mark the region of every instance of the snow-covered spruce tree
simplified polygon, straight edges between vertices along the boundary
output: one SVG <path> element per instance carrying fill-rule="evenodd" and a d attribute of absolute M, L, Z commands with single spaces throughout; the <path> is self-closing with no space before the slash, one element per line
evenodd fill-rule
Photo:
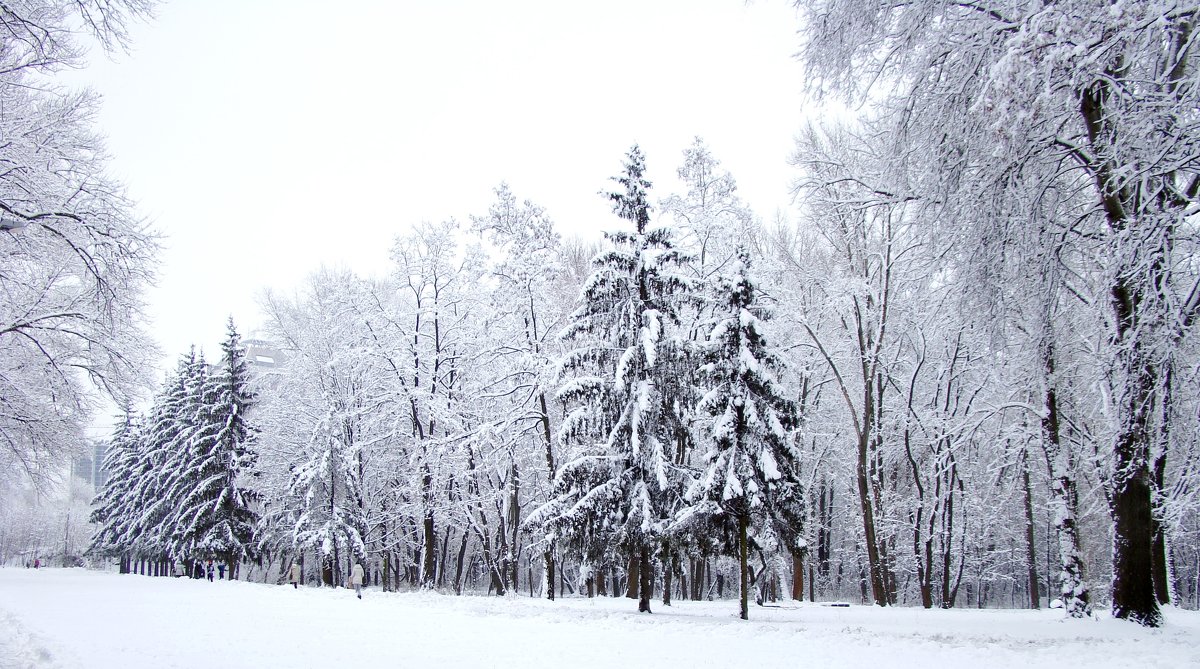
<path fill-rule="evenodd" d="M 583 288 L 582 304 L 573 314 L 562 338 L 579 344 L 561 360 L 561 372 L 567 379 L 559 390 L 559 399 L 571 407 L 559 435 L 566 445 L 575 446 L 572 457 L 562 465 L 555 480 L 551 499 L 529 518 L 531 524 L 541 523 L 550 541 L 559 536 L 582 552 L 585 561 L 603 559 L 615 548 L 628 552 L 638 575 L 639 611 L 650 612 L 652 552 L 667 523 L 672 496 L 678 496 L 681 479 L 670 458 L 673 429 L 661 395 L 667 360 L 678 354 L 678 345 L 667 338 L 667 328 L 675 321 L 679 302 L 690 297 L 691 282 L 676 272 L 681 256 L 674 248 L 670 227 L 650 227 L 649 183 L 640 149 L 635 145 L 627 155 L 623 173 L 615 179 L 623 189 L 608 194 L 616 214 L 633 225 L 633 230 L 604 233 L 612 248 L 595 257 L 595 269 Z"/>
<path fill-rule="evenodd" d="M 705 346 L 702 378 L 708 391 L 699 404 L 699 411 L 711 417 L 711 445 L 698 478 L 688 491 L 688 498 L 698 503 L 684 513 L 726 514 L 736 520 L 740 592 L 740 617 L 748 620 L 748 530 L 751 522 L 765 519 L 777 502 L 790 519 L 795 517 L 794 501 L 803 498 L 799 489 L 799 453 L 792 447 L 788 432 L 796 423 L 796 405 L 784 396 L 776 378 L 784 364 L 769 348 L 759 323 L 770 315 L 761 302 L 761 294 L 750 277 L 749 256 L 745 249 L 739 249 L 729 275 L 719 277 L 715 292 L 723 301 Z"/>
<path fill-rule="evenodd" d="M 108 477 L 94 500 L 90 522 L 98 526 L 86 554 L 105 557 L 120 557 L 120 573 L 127 573 L 130 568 L 130 547 L 128 537 L 128 530 L 136 510 L 131 506 L 134 499 L 133 488 L 136 481 L 134 475 L 141 443 L 141 420 L 128 409 L 116 426 L 106 446 L 103 467 Z"/>
<path fill-rule="evenodd" d="M 197 557 L 219 560 L 227 565 L 230 579 L 236 576 L 235 568 L 242 560 L 257 560 L 255 533 L 258 513 L 253 509 L 258 494 L 246 485 L 246 477 L 253 475 L 257 458 L 254 448 L 256 430 L 247 420 L 246 413 L 256 402 L 256 395 L 249 386 L 249 372 L 238 333 L 231 318 L 227 326 L 227 337 L 221 346 L 223 355 L 220 365 L 209 377 L 203 387 L 201 401 L 194 419 L 195 431 L 189 440 L 187 451 L 190 467 L 187 477 L 179 480 L 178 512 L 176 516 L 176 536 Z"/>
<path fill-rule="evenodd" d="M 189 442 L 195 431 L 194 417 L 197 413 L 203 386 L 207 378 L 207 366 L 203 354 L 193 347 L 178 360 L 176 368 L 169 376 L 154 402 L 144 422 L 140 447 L 134 473 L 133 494 L 137 515 L 131 530 L 141 559 L 161 559 L 167 556 L 182 559 L 192 559 L 190 547 L 184 544 L 179 535 L 176 515 L 182 493 L 181 484 L 192 476 L 192 463 Z"/>

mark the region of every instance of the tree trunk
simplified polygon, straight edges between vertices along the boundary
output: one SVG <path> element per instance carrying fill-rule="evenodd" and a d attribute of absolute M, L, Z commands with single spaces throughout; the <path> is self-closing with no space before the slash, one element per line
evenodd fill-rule
<path fill-rule="evenodd" d="M 520 471 L 515 461 L 511 464 L 510 477 L 511 487 L 507 508 L 509 529 L 512 536 L 507 540 L 506 553 L 506 562 L 509 567 L 506 577 L 510 579 L 511 592 L 519 593 L 519 561 L 520 557 L 519 542 L 520 517 L 521 513 L 520 494 Z M 501 533 L 506 530 L 502 526 Z"/>
<path fill-rule="evenodd" d="M 465 559 L 469 538 L 469 534 L 464 531 L 461 536 L 459 549 L 457 555 L 457 559 L 454 583 L 454 588 L 456 595 L 461 595 L 463 590 L 463 578 Z"/>
<path fill-rule="evenodd" d="M 446 576 L 446 564 L 449 552 L 448 549 L 451 532 L 449 526 L 447 526 L 443 535 L 443 540 L 438 562 L 436 582 L 439 588 L 444 587 Z"/>
<path fill-rule="evenodd" d="M 554 586 L 556 577 L 556 566 L 554 558 L 554 552 L 555 542 L 551 540 L 547 542 L 547 547 L 543 555 L 545 571 L 546 596 L 548 600 L 554 601 L 555 597 L 555 590 Z"/>
<path fill-rule="evenodd" d="M 639 575 L 640 559 L 640 552 L 633 552 L 630 556 L 628 564 L 626 590 L 626 597 L 632 599 L 638 599 L 639 595 L 640 573 Z"/>
<path fill-rule="evenodd" d="M 1131 465 L 1132 471 L 1116 486 L 1113 503 L 1116 525 L 1114 533 L 1113 617 L 1126 618 L 1147 626 L 1157 627 L 1162 623 L 1153 584 L 1153 541 L 1151 529 L 1153 518 L 1147 472 L 1128 461 L 1122 464 Z"/>
<path fill-rule="evenodd" d="M 424 551 L 422 564 L 421 587 L 427 589 L 432 589 L 435 585 L 436 559 L 436 537 L 432 504 L 433 498 L 433 477 L 428 465 L 423 465 L 422 484 L 424 501 L 423 534 L 423 543 Z"/>
<path fill-rule="evenodd" d="M 668 542 L 664 540 L 661 555 L 662 559 L 663 577 L 663 585 L 662 602 L 664 606 L 671 606 L 671 591 L 673 583 L 672 579 L 674 568 L 672 553 Z"/>
<path fill-rule="evenodd" d="M 1113 110 L 1106 107 L 1115 81 L 1121 87 L 1124 65 L 1119 54 L 1104 75 L 1080 91 L 1080 112 L 1085 125 L 1094 158 L 1090 168 L 1110 230 L 1117 239 L 1135 231 L 1142 247 L 1136 257 L 1122 257 L 1122 249 L 1116 249 L 1116 266 L 1111 268 L 1110 304 L 1114 314 L 1118 372 L 1122 385 L 1118 408 L 1118 431 L 1113 447 L 1112 513 L 1114 517 L 1112 615 L 1156 628 L 1163 621 L 1154 590 L 1152 483 L 1148 458 L 1153 444 L 1150 415 L 1159 378 L 1158 355 L 1151 353 L 1155 337 L 1163 329 L 1148 312 L 1145 292 L 1165 283 L 1166 247 L 1170 236 L 1152 228 L 1159 224 L 1152 215 L 1140 220 L 1132 189 L 1147 187 L 1122 182 L 1123 165 L 1114 164 L 1115 146 L 1119 141 L 1112 117 Z M 1181 48 L 1174 72 L 1186 72 L 1187 54 Z M 1191 26 L 1185 25 L 1179 45 L 1187 44 Z"/>
<path fill-rule="evenodd" d="M 1084 581 L 1084 565 L 1080 549 L 1076 520 L 1077 494 L 1074 471 L 1074 460 L 1070 449 L 1061 443 L 1057 397 L 1055 387 L 1055 358 L 1053 344 L 1048 340 L 1044 343 L 1043 360 L 1046 381 L 1044 402 L 1045 410 L 1041 423 L 1044 444 L 1052 480 L 1053 501 L 1056 528 L 1058 532 L 1061 563 L 1061 598 L 1067 615 L 1073 617 L 1091 616 L 1090 596 Z"/>
<path fill-rule="evenodd" d="M 639 589 L 640 593 L 638 611 L 646 613 L 651 613 L 650 603 L 653 593 L 653 573 L 650 554 L 651 554 L 650 545 L 644 541 L 639 550 L 639 559 L 638 572 L 640 585 Z"/>
<path fill-rule="evenodd" d="M 1153 522 L 1152 526 L 1153 542 L 1153 577 L 1156 596 L 1160 605 L 1170 604 L 1173 598 L 1172 593 L 1171 565 L 1163 520 L 1164 487 L 1166 462 L 1171 438 L 1173 365 L 1168 361 L 1163 374 L 1159 415 L 1160 424 L 1158 446 L 1153 457 Z"/>
<path fill-rule="evenodd" d="M 740 605 L 739 612 L 741 620 L 748 620 L 748 594 L 749 588 L 748 565 L 748 539 L 747 535 L 748 517 L 743 514 L 737 517 L 738 529 L 739 580 Z"/>
<path fill-rule="evenodd" d="M 1023 449 L 1021 453 L 1022 481 L 1023 489 L 1025 520 L 1026 560 L 1027 564 L 1028 584 L 1030 595 L 1030 608 L 1037 610 L 1040 606 L 1039 587 L 1037 573 L 1036 560 L 1034 515 L 1028 457 L 1027 451 Z"/>
<path fill-rule="evenodd" d="M 809 602 L 815 602 L 815 582 L 814 569 L 810 560 L 808 571 Z"/>
<path fill-rule="evenodd" d="M 539 403 L 541 412 L 540 421 L 542 427 L 548 478 L 548 482 L 552 488 L 556 474 L 556 468 L 553 450 L 553 438 L 545 393 L 539 393 Z M 555 541 L 550 540 L 544 554 L 547 588 L 546 587 L 547 599 L 555 600 L 554 585 L 556 566 L 554 560 Z"/>
<path fill-rule="evenodd" d="M 794 601 L 801 602 L 804 600 L 804 549 L 793 549 L 791 552 L 793 572 L 792 577 L 792 591 L 791 596 Z"/>
<path fill-rule="evenodd" d="M 874 510 L 871 499 L 868 474 L 868 439 L 864 436 L 859 438 L 856 477 L 864 529 L 864 541 L 866 546 L 868 561 L 868 574 L 871 593 L 874 603 L 880 606 L 886 606 L 888 601 L 883 572 L 884 567 L 882 563 L 877 542 Z"/>

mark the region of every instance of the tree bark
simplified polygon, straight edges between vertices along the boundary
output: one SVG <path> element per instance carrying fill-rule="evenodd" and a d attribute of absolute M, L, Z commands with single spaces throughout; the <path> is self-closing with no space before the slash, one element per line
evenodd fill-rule
<path fill-rule="evenodd" d="M 1085 575 L 1076 522 L 1077 493 L 1074 472 L 1074 461 L 1070 448 L 1064 446 L 1061 442 L 1057 396 L 1055 389 L 1055 359 L 1053 343 L 1046 341 L 1042 355 L 1046 378 L 1044 402 L 1045 411 L 1041 421 L 1043 440 L 1052 479 L 1052 485 L 1055 526 L 1058 531 L 1061 562 L 1061 586 L 1060 593 L 1066 613 L 1072 617 L 1083 617 L 1091 615 L 1090 595 L 1084 582 Z"/>
<path fill-rule="evenodd" d="M 1039 585 L 1036 564 L 1035 533 L 1034 516 L 1028 457 L 1027 451 L 1023 449 L 1021 455 L 1023 495 L 1024 499 L 1026 554 L 1029 594 L 1030 592 L 1030 608 L 1035 610 L 1040 608 Z"/>
<path fill-rule="evenodd" d="M 653 592 L 653 573 L 650 554 L 651 554 L 650 547 L 647 543 L 643 543 L 639 552 L 638 579 L 640 583 L 639 612 L 651 613 L 650 602 Z"/>
<path fill-rule="evenodd" d="M 792 591 L 791 596 L 794 601 L 800 602 L 804 601 L 804 577 L 804 549 L 794 549 L 791 551 L 792 563 Z"/>
<path fill-rule="evenodd" d="M 1147 311 L 1144 291 L 1162 279 L 1165 248 L 1156 234 L 1154 216 L 1138 221 L 1132 189 L 1140 185 L 1123 183 L 1119 175 L 1123 166 L 1114 163 L 1115 148 L 1119 140 L 1108 104 L 1114 82 L 1122 82 L 1125 64 L 1119 53 L 1104 75 L 1080 91 L 1080 112 L 1086 128 L 1093 158 L 1089 165 L 1111 233 L 1120 238 L 1136 226 L 1143 246 L 1137 259 L 1117 256 L 1109 298 L 1115 318 L 1115 341 L 1122 394 L 1118 404 L 1118 430 L 1113 449 L 1113 496 L 1111 502 L 1114 519 L 1112 608 L 1114 616 L 1157 628 L 1162 622 L 1154 585 L 1152 481 L 1148 458 L 1153 440 L 1149 418 L 1160 371 L 1151 352 L 1153 336 L 1161 329 Z M 1188 59 L 1181 51 L 1177 70 L 1182 73 Z M 1183 45 L 1191 26 L 1185 23 Z"/>
<path fill-rule="evenodd" d="M 1172 600 L 1171 573 L 1172 572 L 1163 519 L 1164 490 L 1166 462 L 1171 440 L 1173 366 L 1168 360 L 1163 373 L 1159 418 L 1160 424 L 1158 446 L 1153 456 L 1153 527 L 1153 578 L 1157 600 L 1160 605 L 1170 604 Z"/>
<path fill-rule="evenodd" d="M 431 589 L 435 587 L 436 555 L 436 539 L 433 509 L 433 476 L 428 463 L 424 463 L 422 471 L 422 490 L 424 503 L 423 532 L 423 545 L 424 549 L 422 567 L 421 584 L 422 588 Z"/>
<path fill-rule="evenodd" d="M 869 487 L 867 467 L 868 448 L 867 439 L 860 437 L 858 447 L 858 460 L 856 468 L 856 478 L 864 529 L 864 541 L 866 545 L 868 561 L 868 578 L 874 603 L 880 606 L 887 606 L 887 594 L 883 577 L 883 566 L 881 562 L 877 540 L 874 513 Z"/>
<path fill-rule="evenodd" d="M 669 542 L 663 540 L 662 549 L 663 586 L 662 601 L 664 606 L 671 606 L 671 591 L 673 584 L 672 578 L 674 570 L 674 564 Z"/>
<path fill-rule="evenodd" d="M 749 588 L 748 565 L 748 539 L 747 534 L 748 518 L 743 513 L 737 516 L 738 528 L 739 581 L 739 590 L 740 602 L 739 615 L 742 620 L 748 620 L 748 594 Z"/>
<path fill-rule="evenodd" d="M 632 599 L 638 599 L 640 579 L 639 577 L 640 565 L 640 553 L 634 551 L 630 556 L 628 564 L 626 590 L 626 597 Z"/>

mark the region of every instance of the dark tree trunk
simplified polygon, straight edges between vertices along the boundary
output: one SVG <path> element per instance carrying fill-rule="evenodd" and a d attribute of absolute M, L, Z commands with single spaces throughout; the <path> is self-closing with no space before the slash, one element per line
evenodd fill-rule
<path fill-rule="evenodd" d="M 1117 237 L 1133 235 L 1141 246 L 1136 258 L 1122 257 L 1118 248 L 1109 300 L 1115 317 L 1115 340 L 1122 391 L 1118 406 L 1118 430 L 1113 449 L 1112 513 L 1114 517 L 1112 615 L 1157 628 L 1163 620 L 1154 588 L 1153 493 L 1149 459 L 1153 440 L 1150 415 L 1160 375 L 1159 356 L 1151 352 L 1156 334 L 1165 329 L 1156 323 L 1158 314 L 1149 313 L 1154 300 L 1147 300 L 1147 291 L 1161 289 L 1166 280 L 1167 251 L 1171 233 L 1154 227 L 1162 224 L 1152 215 L 1140 219 L 1134 188 L 1141 193 L 1153 186 L 1133 180 L 1124 181 L 1122 165 L 1115 163 L 1116 147 L 1124 138 L 1118 137 L 1109 102 L 1115 85 L 1123 88 L 1125 64 L 1119 54 L 1104 74 L 1080 91 L 1080 112 L 1087 131 L 1092 157 L 1089 167 L 1111 232 Z M 1171 71 L 1173 79 L 1187 70 L 1190 21 L 1178 23 L 1173 47 L 1178 59 Z"/>
<path fill-rule="evenodd" d="M 640 569 L 640 551 L 631 553 L 629 560 L 627 572 L 626 597 L 632 599 L 639 599 Z"/>
<path fill-rule="evenodd" d="M 540 420 L 547 467 L 548 482 L 552 487 L 556 474 L 556 467 L 553 449 L 553 438 L 545 393 L 539 393 L 539 401 L 541 413 Z M 555 542 L 550 541 L 544 554 L 547 588 L 546 586 L 547 597 L 550 601 L 555 599 L 554 587 L 556 567 L 554 560 Z"/>
<path fill-rule="evenodd" d="M 740 599 L 739 612 L 741 620 L 748 620 L 748 597 L 750 588 L 748 569 L 748 538 L 747 534 L 748 522 L 747 515 L 739 514 L 737 518 L 738 530 L 739 580 L 739 595 Z"/>
<path fill-rule="evenodd" d="M 444 588 L 446 576 L 446 562 L 448 558 L 449 551 L 448 550 L 451 532 L 448 525 L 444 532 L 442 545 L 438 561 L 437 576 L 437 583 L 439 588 Z"/>
<path fill-rule="evenodd" d="M 808 577 L 809 599 L 810 602 L 815 602 L 815 582 L 814 569 L 810 561 L 808 569 Z"/>
<path fill-rule="evenodd" d="M 545 572 L 546 595 L 548 600 L 554 601 L 555 597 L 556 566 L 554 558 L 554 542 L 550 540 L 543 555 Z"/>
<path fill-rule="evenodd" d="M 435 585 L 436 559 L 436 537 L 432 501 L 432 473 L 426 464 L 423 473 L 423 487 L 425 491 L 425 511 L 423 521 L 423 543 L 424 551 L 422 565 L 421 584 L 423 588 L 432 589 Z"/>
<path fill-rule="evenodd" d="M 639 551 L 638 565 L 639 599 L 638 612 L 651 613 L 650 603 L 653 593 L 653 573 L 651 561 L 651 550 L 649 544 L 644 542 Z M 635 580 L 631 577 L 631 583 Z"/>
<path fill-rule="evenodd" d="M 454 581 L 454 587 L 456 595 L 461 595 L 463 590 L 463 578 L 465 559 L 469 538 L 468 533 L 464 531 L 461 536 L 459 549 L 457 553 L 457 559 L 455 576 Z"/>
<path fill-rule="evenodd" d="M 1162 621 L 1153 584 L 1153 550 L 1151 493 L 1148 473 L 1131 462 L 1124 462 L 1131 470 L 1117 486 L 1114 492 L 1113 506 L 1116 519 L 1114 544 L 1113 617 L 1126 618 L 1147 626 L 1160 626 Z"/>
<path fill-rule="evenodd" d="M 669 542 L 664 541 L 661 555 L 662 559 L 663 577 L 663 585 L 662 602 L 664 606 L 671 606 L 671 592 L 673 584 L 672 578 L 674 570 L 674 562 L 672 552 L 670 548 Z"/>
<path fill-rule="evenodd" d="M 888 601 L 884 575 L 884 566 L 880 555 L 876 532 L 876 527 L 868 473 L 869 433 L 865 430 L 858 440 L 857 453 L 856 478 L 864 529 L 864 539 L 866 546 L 868 562 L 868 579 L 874 603 L 880 606 L 886 606 Z M 864 414 L 870 414 L 870 408 Z"/>
<path fill-rule="evenodd" d="M 1030 609 L 1039 609 L 1040 605 L 1039 588 L 1036 564 L 1035 533 L 1034 516 L 1028 457 L 1027 452 L 1023 450 L 1021 454 L 1022 480 L 1024 501 L 1025 523 L 1026 557 L 1028 580 L 1028 585 L 1030 593 Z"/>
<path fill-rule="evenodd" d="M 800 602 L 804 600 L 804 549 L 794 549 L 791 551 L 792 563 L 792 591 L 791 596 L 794 601 Z"/>

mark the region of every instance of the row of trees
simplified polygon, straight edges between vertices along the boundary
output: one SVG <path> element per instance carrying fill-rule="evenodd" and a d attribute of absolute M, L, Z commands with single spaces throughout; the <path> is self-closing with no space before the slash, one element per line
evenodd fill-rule
<path fill-rule="evenodd" d="M 1198 192 L 1194 4 L 1173 0 L 1117 4 L 1074 0 L 1042 6 L 1011 2 L 801 2 L 803 50 L 811 93 L 843 96 L 861 112 L 855 123 L 813 125 L 797 143 L 797 221 L 763 224 L 739 201 L 733 179 L 700 143 L 688 149 L 678 173 L 685 190 L 653 205 L 640 154 L 632 151 L 610 201 L 628 227 L 597 246 L 559 238 L 544 211 L 500 188 L 494 207 L 468 223 L 421 224 L 396 240 L 393 273 L 375 280 L 326 269 L 293 296 L 268 295 L 263 304 L 270 336 L 289 352 L 288 362 L 261 380 L 257 474 L 244 425 L 250 394 L 234 401 L 188 357 L 148 415 L 117 432 L 112 467 L 128 461 L 130 491 L 103 493 L 97 546 L 141 555 L 316 560 L 335 584 L 352 558 L 368 558 L 388 588 L 400 582 L 462 590 L 481 582 L 495 592 L 574 589 L 617 594 L 621 578 L 646 611 L 653 592 L 699 598 L 734 573 L 742 589 L 790 580 L 793 596 L 860 597 L 878 604 L 1040 603 L 1053 573 L 1068 613 L 1081 616 L 1110 593 L 1115 614 L 1152 626 L 1161 622 L 1160 604 L 1200 599 L 1195 318 L 1200 306 L 1196 219 Z M 35 2 L 0 9 L 0 127 L 7 142 L 0 179 L 0 434 L 2 469 L 36 481 L 79 439 L 94 385 L 124 400 L 146 367 L 136 318 L 155 243 L 103 172 L 102 152 L 87 128 L 92 98 L 55 89 L 46 75 L 77 56 L 62 22 L 73 15 L 107 44 L 121 44 L 125 19 L 145 13 L 147 3 Z M 241 510 L 210 526 L 224 503 Z"/>
<path fill-rule="evenodd" d="M 632 150 L 610 198 L 624 226 L 598 246 L 560 238 L 543 210 L 500 187 L 492 209 L 469 223 L 422 224 L 395 241 L 391 276 L 365 279 L 345 270 L 322 270 L 292 296 L 264 296 L 267 332 L 289 357 L 260 376 L 258 467 L 252 486 L 260 496 L 256 551 L 271 565 L 308 557 L 329 583 L 340 583 L 352 560 L 365 559 L 381 584 L 511 592 L 627 594 L 649 611 L 652 596 L 702 598 L 723 592 L 726 578 L 763 598 L 790 585 L 793 598 L 859 598 L 882 605 L 1040 605 L 1056 595 L 1078 616 L 1106 594 L 1114 529 L 1114 460 L 1103 446 L 1117 435 L 1121 377 L 1104 362 L 1113 345 L 1104 315 L 1107 271 L 1078 249 L 1036 250 L 1052 229 L 1011 221 L 1017 241 L 969 226 L 948 237 L 931 236 L 921 199 L 881 188 L 885 176 L 903 174 L 915 188 L 917 173 L 896 172 L 890 125 L 881 120 L 848 128 L 810 129 L 797 148 L 801 220 L 764 225 L 738 199 L 734 180 L 700 141 L 688 149 L 678 175 L 686 190 L 658 201 L 656 217 L 640 151 Z M 1173 348 L 1172 411 L 1160 418 L 1175 457 L 1161 460 L 1155 505 L 1166 597 L 1196 605 L 1196 357 L 1189 337 Z"/>
<path fill-rule="evenodd" d="M 243 560 L 256 560 L 257 492 L 250 483 L 257 457 L 253 449 L 255 434 L 246 417 L 255 400 L 239 335 L 230 320 L 219 366 L 210 369 L 203 356 L 193 351 L 181 359 L 144 418 L 127 413 L 107 446 L 105 461 L 107 482 L 96 498 L 91 520 L 97 527 L 89 552 L 94 555 L 119 557 L 123 573 L 131 570 L 136 561 L 144 572 L 147 564 L 160 573 L 168 573 L 164 566 L 182 561 L 190 569 L 196 560 L 216 560 L 226 564 L 232 577 Z"/>

